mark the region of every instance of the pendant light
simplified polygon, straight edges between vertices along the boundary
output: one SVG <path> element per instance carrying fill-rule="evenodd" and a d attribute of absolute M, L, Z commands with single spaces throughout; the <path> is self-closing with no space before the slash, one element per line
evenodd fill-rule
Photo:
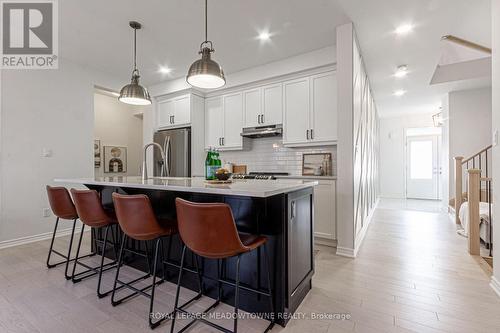
<path fill-rule="evenodd" d="M 205 41 L 201 43 L 199 53 L 202 57 L 190 66 L 186 79 L 191 86 L 207 89 L 212 89 L 224 86 L 226 82 L 222 68 L 218 63 L 211 59 L 211 53 L 215 52 L 212 42 L 208 40 L 208 26 L 207 22 L 208 0 L 205 0 Z"/>
<path fill-rule="evenodd" d="M 132 72 L 132 76 L 131 83 L 125 86 L 121 89 L 120 94 L 118 98 L 121 102 L 128 104 L 135 105 L 151 105 L 151 99 L 149 93 L 146 88 L 139 84 L 139 80 L 140 76 L 137 67 L 137 57 L 136 38 L 137 30 L 143 26 L 139 23 L 134 21 L 129 22 L 130 27 L 134 29 L 134 68 Z"/>

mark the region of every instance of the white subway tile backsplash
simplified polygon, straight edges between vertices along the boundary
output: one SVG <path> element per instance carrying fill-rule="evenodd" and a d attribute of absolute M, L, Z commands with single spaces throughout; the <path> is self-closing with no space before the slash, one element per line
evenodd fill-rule
<path fill-rule="evenodd" d="M 228 162 L 239 165 L 243 164 L 247 165 L 248 172 L 287 172 L 291 175 L 302 175 L 302 155 L 305 153 L 332 153 L 332 173 L 336 176 L 337 155 L 336 146 L 300 147 L 302 148 L 288 148 L 283 146 L 281 138 L 275 137 L 269 137 L 271 138 L 247 139 L 251 141 L 244 145 L 246 148 L 242 151 L 226 151 L 220 153 L 221 159 L 223 163 Z"/>

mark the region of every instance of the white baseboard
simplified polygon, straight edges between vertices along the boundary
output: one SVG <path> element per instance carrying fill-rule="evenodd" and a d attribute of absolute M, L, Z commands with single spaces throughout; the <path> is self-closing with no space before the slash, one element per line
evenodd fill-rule
<path fill-rule="evenodd" d="M 500 281 L 494 276 L 492 276 L 491 279 L 490 283 L 490 287 L 494 290 L 496 294 L 500 297 Z"/>
<path fill-rule="evenodd" d="M 23 237 L 19 238 L 0 242 L 0 249 L 2 249 L 17 246 L 31 243 L 46 240 L 51 239 L 53 232 L 47 232 L 41 234 Z M 67 236 L 71 234 L 72 227 L 65 229 L 61 229 L 57 231 L 56 238 Z M 77 226 L 75 229 L 75 233 L 81 232 L 81 226 Z"/>
<path fill-rule="evenodd" d="M 351 258 L 355 258 L 356 257 L 354 249 L 350 248 L 342 247 L 337 246 L 337 249 L 336 254 L 340 256 Z"/>
<path fill-rule="evenodd" d="M 365 224 L 356 237 L 354 242 L 355 246 L 354 250 L 351 248 L 341 247 L 337 246 L 337 250 L 336 254 L 342 256 L 352 258 L 356 258 L 358 252 L 362 244 L 372 219 L 375 211 L 379 204 L 380 198 L 378 198 L 372 209 L 365 220 Z"/>
<path fill-rule="evenodd" d="M 315 236 L 314 239 L 315 244 L 332 247 L 337 247 L 337 240 L 328 239 Z"/>

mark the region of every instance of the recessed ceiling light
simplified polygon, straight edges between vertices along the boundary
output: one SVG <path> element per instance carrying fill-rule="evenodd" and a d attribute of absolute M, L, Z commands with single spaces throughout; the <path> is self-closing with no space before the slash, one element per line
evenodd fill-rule
<path fill-rule="evenodd" d="M 158 70 L 160 73 L 165 74 L 170 74 L 172 71 L 172 69 L 167 66 L 160 66 Z"/>
<path fill-rule="evenodd" d="M 400 78 L 405 77 L 408 73 L 408 66 L 406 65 L 402 65 L 398 66 L 396 71 L 394 75 L 396 77 Z"/>
<path fill-rule="evenodd" d="M 401 90 L 397 90 L 393 92 L 393 95 L 398 97 L 403 96 L 406 92 L 406 90 L 400 89 Z"/>
<path fill-rule="evenodd" d="M 264 31 L 260 32 L 257 38 L 261 41 L 264 42 L 269 41 L 271 38 L 271 33 L 270 35 L 269 31 Z"/>
<path fill-rule="evenodd" d="M 413 30 L 413 25 L 409 24 L 403 24 L 396 28 L 395 33 L 399 35 L 403 35 L 407 34 Z"/>

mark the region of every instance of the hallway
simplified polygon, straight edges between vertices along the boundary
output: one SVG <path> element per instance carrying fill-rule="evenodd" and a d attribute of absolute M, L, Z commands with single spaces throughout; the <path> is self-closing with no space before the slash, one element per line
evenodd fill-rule
<path fill-rule="evenodd" d="M 419 332 L 500 332 L 500 299 L 489 286 L 489 276 L 466 250 L 466 239 L 456 234 L 453 222 L 431 202 L 381 199 L 357 259 L 353 260 L 336 256 L 322 250 L 318 256 L 314 283 L 315 289 L 306 304 L 312 304 L 312 298 L 322 298 L 322 303 L 315 299 L 315 311 L 347 312 L 351 314 L 351 327 L 341 326 L 345 329 L 352 328 L 359 332 L 398 332 L 408 330 Z M 336 332 L 340 322 L 334 321 L 328 332 Z M 426 207 L 434 212 L 418 211 Z"/>

